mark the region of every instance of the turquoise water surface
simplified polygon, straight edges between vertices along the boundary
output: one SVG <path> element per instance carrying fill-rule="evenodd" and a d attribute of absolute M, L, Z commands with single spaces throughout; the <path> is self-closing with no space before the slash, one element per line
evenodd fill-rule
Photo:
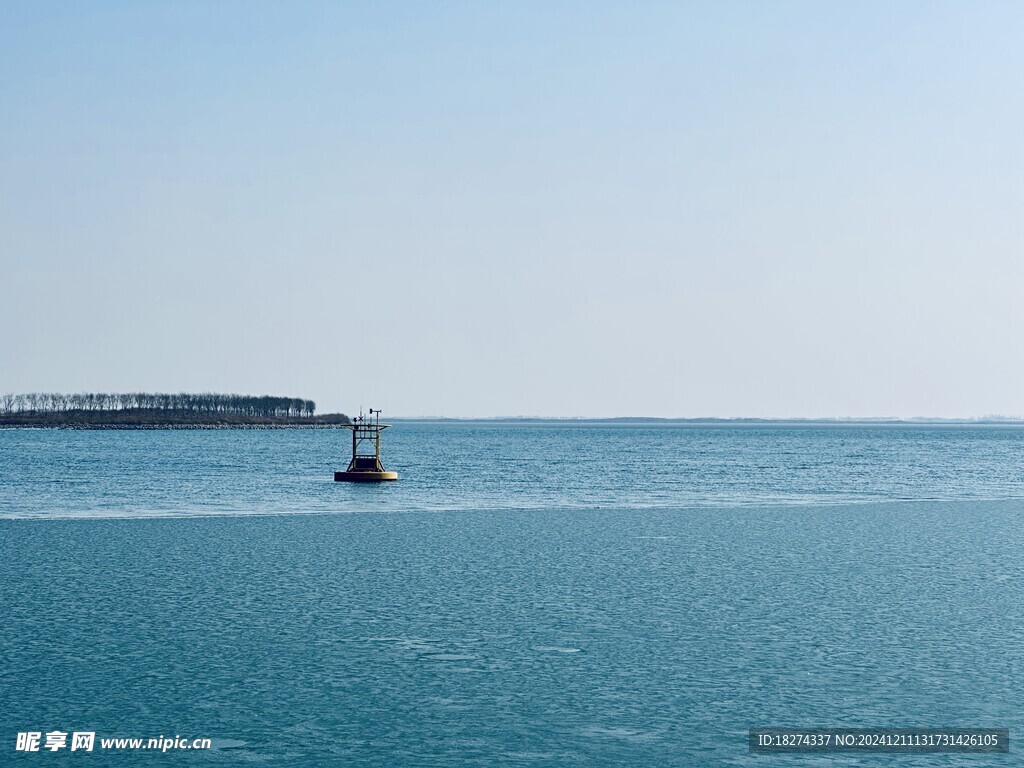
<path fill-rule="evenodd" d="M 750 726 L 945 726 L 1024 727 L 1024 429 L 948 427 L 403 424 L 385 433 L 384 462 L 403 479 L 380 487 L 334 484 L 331 473 L 344 465 L 347 433 L 332 431 L 160 431 L 144 432 L 0 431 L 0 578 L 5 630 L 0 635 L 0 765 L 8 764 L 353 766 L 758 765 L 1018 765 L 1017 748 L 1007 755 L 764 756 L 747 752 Z M 128 737 L 211 737 L 210 751 L 30 753 L 14 751 L 17 732 L 58 730 Z"/>

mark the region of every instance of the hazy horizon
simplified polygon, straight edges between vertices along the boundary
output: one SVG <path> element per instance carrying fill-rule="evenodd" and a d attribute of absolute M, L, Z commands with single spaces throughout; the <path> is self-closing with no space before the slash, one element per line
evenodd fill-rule
<path fill-rule="evenodd" d="M 659 4 L 388 4 L 363 7 L 299 2 L 8 4 L 0 39 L 0 391 L 160 391 L 269 393 L 314 399 L 321 413 L 379 406 L 386 413 L 472 417 L 501 414 L 604 418 L 636 413 L 659 417 L 832 418 L 977 418 L 985 414 L 1023 414 L 1024 248 L 1024 4 L 992 1 L 825 4 L 812 2 Z"/>
<path fill-rule="evenodd" d="M 708 420 L 735 421 L 747 420 L 777 422 L 803 421 L 926 422 L 1003 422 L 1024 421 L 1024 415 L 992 413 L 972 416 L 916 415 L 907 416 L 893 415 L 830 416 L 826 417 L 801 415 L 767 416 L 705 414 L 689 416 L 666 416 L 638 413 L 604 416 L 584 415 L 500 414 L 487 414 L 472 416 L 453 414 L 390 414 L 381 418 L 408 421 L 424 420 L 484 421 L 519 420 L 580 421 L 639 420 L 694 421 Z M 165 391 L 159 394 L 176 395 L 180 394 L 195 395 L 213 394 L 246 397 L 290 398 L 297 393 L 240 392 L 226 393 L 181 393 Z M 330 410 L 317 406 L 315 411 L 316 415 L 341 413 L 348 416 L 367 415 L 371 406 L 363 405 L 354 407 Z M 89 407 L 67 404 L 57 407 L 50 404 L 43 406 L 41 410 L 51 412 Z M 115 401 L 107 406 L 98 407 L 99 411 L 120 409 L 125 406 Z M 6 393 L 0 392 L 0 414 L 7 410 Z M 14 404 L 13 412 L 30 409 L 30 404 L 24 402 Z M 116 399 L 129 393 L 110 392 L 105 394 Z M 134 405 L 130 408 L 145 408 L 150 407 Z M 32 393 L 9 393 L 24 396 Z M 52 393 L 67 396 L 73 393 Z M 51 394 L 46 392 L 37 392 L 42 395 Z"/>
<path fill-rule="evenodd" d="M 392 415 L 383 414 L 382 420 L 422 421 L 441 420 L 464 421 L 538 420 L 551 421 L 603 421 L 626 420 L 685 421 L 739 421 L 786 422 L 816 421 L 827 422 L 937 422 L 961 423 L 980 422 L 1009 422 L 1024 421 L 1024 416 L 992 414 L 974 417 L 914 416 L 905 417 L 893 416 L 848 416 L 826 417 L 788 416 L 716 416 L 712 415 L 694 416 L 660 416 L 639 414 L 610 416 L 564 416 L 512 415 L 476 416 L 469 417 L 437 415 Z M 358 415 L 358 410 L 353 413 L 345 412 L 347 416 Z"/>

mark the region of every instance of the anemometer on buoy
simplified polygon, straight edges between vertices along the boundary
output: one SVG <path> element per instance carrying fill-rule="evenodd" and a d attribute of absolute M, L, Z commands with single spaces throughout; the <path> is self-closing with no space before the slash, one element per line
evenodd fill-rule
<path fill-rule="evenodd" d="M 399 474 L 384 469 L 380 459 L 380 437 L 382 430 L 390 426 L 379 422 L 381 410 L 369 408 L 369 417 L 364 416 L 361 410 L 359 416 L 354 418 L 352 424 L 346 425 L 352 432 L 352 458 L 346 471 L 338 471 L 334 473 L 334 481 L 361 482 L 373 482 L 397 480 Z"/>

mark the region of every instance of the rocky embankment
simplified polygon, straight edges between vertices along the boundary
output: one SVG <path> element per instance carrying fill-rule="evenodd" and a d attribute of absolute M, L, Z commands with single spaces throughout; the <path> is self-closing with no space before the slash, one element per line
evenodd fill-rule
<path fill-rule="evenodd" d="M 189 415 L 185 417 L 181 414 L 119 414 L 115 412 L 80 412 L 75 414 L 57 413 L 31 414 L 27 413 L 0 414 L 0 429 L 60 429 L 83 430 L 158 430 L 281 429 L 334 429 L 345 428 L 351 421 L 343 414 L 329 414 L 313 417 L 291 418 L 246 417 L 234 415 L 226 418 L 202 414 Z"/>

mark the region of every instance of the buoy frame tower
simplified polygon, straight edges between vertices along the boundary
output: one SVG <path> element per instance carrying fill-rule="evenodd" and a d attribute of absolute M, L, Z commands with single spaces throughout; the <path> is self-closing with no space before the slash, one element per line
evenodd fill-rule
<path fill-rule="evenodd" d="M 352 423 L 346 426 L 352 433 L 352 457 L 347 470 L 334 472 L 334 480 L 340 482 L 376 482 L 398 480 L 398 473 L 385 470 L 380 459 L 380 433 L 391 425 L 379 423 L 381 410 L 369 408 L 369 418 L 361 414 L 354 418 Z"/>

